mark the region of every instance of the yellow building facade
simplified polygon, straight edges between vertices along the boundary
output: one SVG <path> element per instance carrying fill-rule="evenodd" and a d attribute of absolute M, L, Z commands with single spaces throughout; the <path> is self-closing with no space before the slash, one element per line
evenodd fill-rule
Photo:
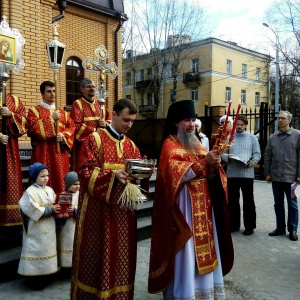
<path fill-rule="evenodd" d="M 17 28 L 25 40 L 22 50 L 25 68 L 17 73 L 10 72 L 7 87 L 7 92 L 18 96 L 25 105 L 27 109 L 41 102 L 39 87 L 42 82 L 46 80 L 54 81 L 54 72 L 50 69 L 46 49 L 46 44 L 53 39 L 53 21 L 57 19 L 58 25 L 59 41 L 66 46 L 63 63 L 58 75 L 56 88 L 59 107 L 70 107 L 73 100 L 80 97 L 80 80 L 87 76 L 97 82 L 98 76 L 96 72 L 92 73 L 87 72 L 82 66 L 82 62 L 89 56 L 96 61 L 95 49 L 102 45 L 109 51 L 109 57 L 107 63 L 115 62 L 121 71 L 122 64 L 121 37 L 122 25 L 127 18 L 124 12 L 122 0 L 114 0 L 106 1 L 104 5 L 100 1 L 90 0 L 86 1 L 78 0 L 67 1 L 45 0 L 1 0 L 1 16 L 5 15 L 10 28 Z M 122 72 L 116 79 L 106 78 L 106 89 L 109 95 L 105 102 L 110 111 L 114 103 L 122 94 Z M 29 145 L 30 139 L 25 136 L 20 139 L 21 144 Z"/>
<path fill-rule="evenodd" d="M 230 100 L 235 111 L 240 102 L 243 109 L 259 107 L 261 102 L 269 102 L 269 72 L 270 56 L 241 47 L 232 42 L 228 42 L 213 38 L 209 38 L 197 42 L 193 42 L 160 50 L 155 49 L 146 54 L 137 55 L 132 51 L 127 51 L 126 56 L 123 60 L 123 97 L 130 97 L 139 107 L 139 118 L 166 118 L 169 105 L 174 99 L 174 78 L 176 77 L 177 84 L 176 93 L 176 101 L 187 99 L 194 99 L 197 116 L 204 116 L 205 105 L 226 107 Z M 155 102 L 155 83 L 159 91 L 159 103 Z M 174 72 L 174 65 L 177 60 L 177 65 Z"/>

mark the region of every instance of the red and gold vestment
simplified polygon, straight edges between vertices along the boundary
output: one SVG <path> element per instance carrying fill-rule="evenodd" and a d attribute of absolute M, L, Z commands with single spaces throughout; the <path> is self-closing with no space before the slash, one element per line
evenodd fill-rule
<path fill-rule="evenodd" d="M 133 299 L 137 244 L 137 227 L 136 212 L 120 207 L 118 201 L 125 187 L 116 177 L 116 171 L 125 168 L 124 160 L 128 158 L 141 158 L 139 150 L 129 138 L 125 137 L 119 141 L 106 129 L 101 129 L 87 137 L 81 149 L 79 159 L 81 188 L 78 207 L 79 214 L 77 220 L 73 253 L 73 270 L 71 294 L 71 299 L 91 299 L 120 300 Z"/>
<path fill-rule="evenodd" d="M 53 188 L 56 194 L 65 190 L 64 176 L 69 172 L 70 166 L 69 155 L 73 145 L 75 126 L 73 121 L 68 115 L 66 111 L 61 108 L 59 108 L 61 115 L 58 121 L 59 123 L 59 130 L 63 135 L 64 143 L 59 143 L 60 147 L 59 151 L 56 150 L 57 145 L 56 138 L 57 134 L 56 129 L 57 123 L 53 121 L 52 116 L 53 110 L 52 110 L 41 105 L 38 105 L 29 109 L 27 118 L 28 130 L 28 135 L 31 139 L 32 151 L 31 163 L 39 162 L 47 166 L 50 171 L 50 178 L 47 185 Z"/>
<path fill-rule="evenodd" d="M 6 105 L 12 113 L 12 118 L 6 118 L 6 134 L 9 138 L 7 145 L 1 145 L 0 156 L 0 186 L 1 184 L 0 193 L 0 226 L 6 226 L 18 225 L 22 224 L 21 217 L 19 210 L 18 203 L 23 193 L 21 166 L 18 142 L 18 137 L 22 136 L 26 131 L 25 124 L 26 126 L 26 110 L 20 99 L 10 94 L 6 94 Z M 2 132 L 2 117 L 0 123 L 0 129 Z"/>
<path fill-rule="evenodd" d="M 73 119 L 76 127 L 75 134 L 75 140 L 74 147 L 72 153 L 72 162 L 71 169 L 78 171 L 78 156 L 79 150 L 82 144 L 85 140 L 92 132 L 96 131 L 99 125 L 101 106 L 100 102 L 97 99 L 92 102 L 88 101 L 82 97 L 74 102 L 70 114 L 71 118 Z M 102 109 L 102 117 L 107 123 L 111 123 L 111 117 L 107 109 Z"/>
<path fill-rule="evenodd" d="M 226 176 L 221 170 L 219 186 L 214 187 L 219 193 L 218 204 L 219 208 L 215 208 L 215 202 L 212 198 L 209 184 L 207 179 L 209 175 L 209 166 L 205 159 L 206 149 L 199 143 L 199 150 L 189 151 L 185 150 L 179 141 L 174 136 L 168 136 L 164 142 L 162 150 L 156 179 L 155 194 L 153 209 L 152 226 L 152 234 L 150 258 L 148 289 L 149 293 L 157 293 L 166 289 L 173 279 L 174 275 L 174 268 L 175 256 L 184 246 L 192 236 L 194 241 L 195 258 L 197 265 L 199 275 L 207 274 L 214 271 L 218 264 L 214 243 L 212 215 L 212 206 L 214 210 L 218 234 L 225 235 L 228 241 L 220 241 L 227 243 L 225 247 L 228 262 L 223 264 L 223 257 L 222 253 L 224 246 L 219 245 L 222 260 L 223 276 L 232 268 L 233 251 L 228 219 L 226 198 L 227 192 L 227 187 Z M 191 215 L 193 226 L 190 228 L 181 211 L 176 200 L 184 184 L 187 187 L 191 203 Z M 197 167 L 197 173 L 195 178 L 181 184 L 183 177 L 191 166 L 194 170 L 193 165 Z M 226 234 L 219 232 L 219 229 L 226 230 Z M 221 216 L 225 214 L 225 218 Z"/>

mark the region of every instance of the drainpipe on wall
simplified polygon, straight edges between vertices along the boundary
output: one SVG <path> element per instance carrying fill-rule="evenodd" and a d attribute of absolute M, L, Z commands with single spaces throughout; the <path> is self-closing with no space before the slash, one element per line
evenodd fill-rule
<path fill-rule="evenodd" d="M 67 8 L 67 1 L 61 0 L 57 0 L 56 3 L 57 4 L 60 11 L 60 15 L 57 16 L 52 18 L 52 23 L 53 23 L 63 18 L 65 13 L 65 9 Z"/>
<path fill-rule="evenodd" d="M 124 22 L 128 20 L 128 19 L 127 15 L 122 13 L 118 13 L 119 24 L 118 25 L 115 31 L 115 61 L 117 66 L 119 66 L 118 53 L 119 52 L 118 49 L 119 45 L 118 44 L 118 32 L 122 26 Z M 118 99 L 118 75 L 115 79 L 115 103 Z"/>

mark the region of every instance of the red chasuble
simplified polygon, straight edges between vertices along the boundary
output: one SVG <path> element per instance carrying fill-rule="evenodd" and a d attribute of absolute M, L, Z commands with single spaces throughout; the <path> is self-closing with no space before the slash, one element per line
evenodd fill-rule
<path fill-rule="evenodd" d="M 75 141 L 72 153 L 72 164 L 71 166 L 72 170 L 78 171 L 78 156 L 79 150 L 82 144 L 87 137 L 99 127 L 100 113 L 101 108 L 100 104 L 98 100 L 94 100 L 93 103 L 88 101 L 83 98 L 80 98 L 73 103 L 72 108 L 70 114 L 71 117 L 74 121 L 76 127 L 75 134 Z M 103 119 L 108 123 L 112 122 L 111 121 L 111 117 L 107 109 L 103 109 L 102 112 Z"/>
<path fill-rule="evenodd" d="M 69 154 L 73 145 L 75 126 L 73 121 L 63 109 L 59 108 L 61 115 L 59 119 L 59 131 L 64 135 L 64 143 L 60 143 L 60 149 L 57 153 L 56 144 L 57 144 L 56 139 L 57 134 L 56 131 L 56 123 L 53 121 L 52 116 L 53 110 L 46 108 L 41 105 L 32 108 L 28 112 L 27 120 L 28 126 L 28 135 L 31 139 L 32 151 L 31 163 L 39 162 L 47 166 L 50 170 L 50 178 L 48 184 L 57 194 L 65 190 L 64 177 L 69 170 Z"/>
<path fill-rule="evenodd" d="M 120 207 L 118 201 L 126 185 L 121 184 L 115 175 L 117 169 L 124 169 L 124 160 L 128 158 L 141 158 L 139 150 L 129 138 L 125 137 L 121 140 L 115 139 L 105 128 L 88 136 L 82 147 L 80 154 L 80 177 L 81 189 L 78 210 L 79 214 L 77 220 L 74 244 L 73 255 L 71 299 L 86 299 L 125 300 L 133 299 L 134 291 L 134 283 L 136 264 L 137 238 L 137 227 L 136 212 Z"/>
<path fill-rule="evenodd" d="M 6 146 L 0 143 L 0 186 L 1 184 L 0 193 L 0 226 L 6 226 L 18 225 L 22 224 L 18 203 L 23 193 L 21 166 L 18 142 L 18 137 L 22 136 L 26 131 L 25 127 L 26 121 L 26 111 L 20 99 L 12 95 L 8 94 L 6 96 L 6 105 L 12 113 L 12 118 L 6 118 L 6 133 L 9 137 L 8 143 Z M 2 119 L 0 116 L 0 127 L 2 132 Z"/>
<path fill-rule="evenodd" d="M 172 136 L 168 136 L 164 142 L 161 154 L 156 181 L 152 223 L 152 234 L 148 286 L 149 293 L 157 293 L 166 289 L 173 279 L 174 275 L 174 266 L 175 256 L 184 246 L 189 239 L 193 236 L 194 242 L 196 259 L 199 276 L 214 271 L 218 264 L 213 238 L 212 217 L 212 205 L 214 206 L 214 202 L 212 198 L 207 179 L 208 178 L 209 166 L 205 159 L 206 149 L 199 143 L 199 150 L 191 152 L 184 149 L 179 141 Z M 225 229 L 227 242 L 225 247 L 229 253 L 228 258 L 227 256 L 229 267 L 222 271 L 224 276 L 231 269 L 233 260 L 233 250 L 228 218 L 226 197 L 227 191 L 227 186 L 226 177 L 220 168 L 221 175 L 219 185 L 214 186 L 219 190 L 219 201 L 218 205 L 223 209 L 217 209 L 217 214 L 214 208 L 216 222 L 217 224 L 219 218 L 222 222 L 221 226 L 216 225 L 219 234 L 219 227 Z M 193 222 L 193 228 L 191 230 L 180 210 L 176 200 L 179 193 L 182 187 L 181 182 L 184 175 L 191 166 L 196 167 L 197 171 L 196 178 L 184 183 L 188 189 L 191 202 L 191 211 Z M 222 250 L 224 246 L 220 246 L 221 257 L 223 262 Z M 225 215 L 225 218 L 219 216 L 220 214 Z"/>

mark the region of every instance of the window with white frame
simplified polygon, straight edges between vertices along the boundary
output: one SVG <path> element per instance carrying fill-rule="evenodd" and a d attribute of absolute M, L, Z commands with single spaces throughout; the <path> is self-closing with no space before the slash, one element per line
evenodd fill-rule
<path fill-rule="evenodd" d="M 256 68 L 256 80 L 260 81 L 261 79 L 261 69 L 260 68 Z"/>
<path fill-rule="evenodd" d="M 152 68 L 148 68 L 146 69 L 147 73 L 147 80 L 151 80 L 152 78 Z"/>
<path fill-rule="evenodd" d="M 169 63 L 166 69 L 166 74 L 167 78 L 169 78 L 173 76 L 174 72 L 174 65 L 173 63 Z"/>
<path fill-rule="evenodd" d="M 174 101 L 174 90 L 172 89 L 170 89 L 169 93 L 170 99 L 170 103 L 173 103 Z"/>
<path fill-rule="evenodd" d="M 231 87 L 226 87 L 226 91 L 225 100 L 227 101 L 231 101 Z"/>
<path fill-rule="evenodd" d="M 190 88 L 191 100 L 196 101 L 198 101 L 198 87 L 196 86 L 197 87 L 192 87 Z"/>
<path fill-rule="evenodd" d="M 231 75 L 232 73 L 232 61 L 231 60 L 227 60 L 227 66 L 226 64 L 227 70 L 227 74 Z"/>
<path fill-rule="evenodd" d="M 129 85 L 131 84 L 131 72 L 126 72 L 126 84 Z"/>
<path fill-rule="evenodd" d="M 144 69 L 141 69 L 140 72 L 140 81 L 144 81 Z"/>
<path fill-rule="evenodd" d="M 243 78 L 247 78 L 247 65 L 246 64 L 242 64 L 242 76 Z"/>
<path fill-rule="evenodd" d="M 152 105 L 152 93 L 147 93 L 147 105 Z"/>
<path fill-rule="evenodd" d="M 260 118 L 259 117 L 255 117 L 255 131 L 259 129 L 260 127 Z"/>
<path fill-rule="evenodd" d="M 255 92 L 255 105 L 258 105 L 256 106 L 260 105 L 260 92 Z"/>
<path fill-rule="evenodd" d="M 192 72 L 197 73 L 195 72 L 199 72 L 199 59 L 192 59 L 192 69 L 191 67 Z"/>
<path fill-rule="evenodd" d="M 246 104 L 246 90 L 241 90 L 241 102 L 242 104 Z"/>

